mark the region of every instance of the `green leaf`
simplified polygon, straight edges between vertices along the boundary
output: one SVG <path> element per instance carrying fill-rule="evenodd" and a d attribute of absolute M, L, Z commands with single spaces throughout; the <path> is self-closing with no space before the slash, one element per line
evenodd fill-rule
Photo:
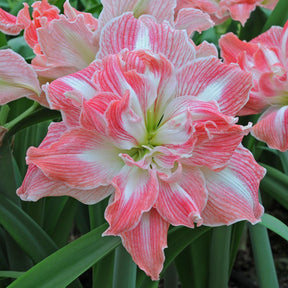
<path fill-rule="evenodd" d="M 136 275 L 137 267 L 130 255 L 122 245 L 120 245 L 120 246 L 116 248 L 115 255 L 114 269 L 113 278 L 113 288 L 134 288 L 136 283 Z M 122 276 L 125 275 L 124 277 Z"/>
<path fill-rule="evenodd" d="M 267 172 L 265 176 L 260 183 L 260 190 L 266 193 L 287 209 L 288 209 L 288 189 L 287 191 L 288 183 L 288 176 L 280 171 L 268 165 L 260 163 L 265 169 L 266 167 Z"/>
<path fill-rule="evenodd" d="M 246 231 L 247 225 L 247 221 L 241 221 L 232 225 L 231 241 L 230 248 L 230 263 L 229 274 L 231 274 L 232 269 L 237 255 L 239 246 L 241 241 L 243 232 Z"/>
<path fill-rule="evenodd" d="M 231 235 L 232 227 L 230 226 L 221 226 L 219 227 L 214 227 L 212 231 L 211 243 L 210 245 L 209 280 L 209 286 L 207 286 L 211 288 L 216 287 L 228 287 L 229 274 L 230 250 Z"/>
<path fill-rule="evenodd" d="M 12 137 L 15 133 L 25 128 L 38 123 L 49 120 L 55 120 L 61 119 L 61 116 L 59 111 L 51 110 L 42 107 L 32 113 L 24 119 L 22 120 L 10 129 L 6 135 L 6 138 Z"/>
<path fill-rule="evenodd" d="M 69 197 L 59 219 L 56 224 L 54 232 L 52 235 L 52 238 L 59 247 L 65 246 L 64 245 L 68 242 L 70 234 L 72 230 L 77 209 L 79 205 L 79 201 Z"/>
<path fill-rule="evenodd" d="M 278 151 L 277 149 L 276 152 L 280 159 L 282 164 L 283 170 L 287 175 L 288 173 L 288 151 L 282 152 Z"/>
<path fill-rule="evenodd" d="M 287 241 L 288 241 L 288 226 L 283 223 L 283 222 L 271 215 L 264 213 L 265 214 L 261 217 L 261 221 L 262 220 L 260 224 L 261 224 L 272 231 L 277 234 L 283 238 Z"/>
<path fill-rule="evenodd" d="M 58 248 L 55 244 L 51 239 L 41 228 L 38 224 L 34 221 L 22 210 L 18 206 L 12 202 L 6 197 L 3 194 L 0 198 L 0 223 L 11 236 L 26 253 L 36 262 L 38 262 L 56 250 Z"/>
<path fill-rule="evenodd" d="M 189 287 L 198 288 L 208 287 L 209 269 L 206 268 L 209 267 L 209 248 L 212 229 L 210 231 L 204 234 L 183 250 L 175 260 L 176 265 L 181 283 L 181 287 L 186 288 L 191 288 Z M 193 275 L 193 277 L 190 276 Z"/>
<path fill-rule="evenodd" d="M 0 195 L 5 194 L 11 200 L 15 202 L 16 203 L 20 203 L 20 201 L 15 192 L 16 192 L 16 185 L 14 175 L 13 160 L 9 141 L 4 140 L 2 144 L 2 146 L 0 146 L 0 159 L 1 163 L 0 168 Z"/>
<path fill-rule="evenodd" d="M 12 271 L 0 271 L 0 278 L 17 278 L 21 276 L 24 272 Z"/>
<path fill-rule="evenodd" d="M 258 280 L 259 288 L 278 288 L 279 286 L 275 267 L 269 239 L 268 235 L 267 230 L 264 226 L 259 223 L 253 226 L 249 223 L 249 228 L 251 243 L 252 244 L 253 256 Z"/>
<path fill-rule="evenodd" d="M 30 60 L 35 56 L 32 49 L 29 47 L 25 40 L 23 36 L 20 36 L 9 40 L 8 42 L 8 46 L 14 51 L 21 55 L 21 56 L 27 60 Z"/>
<path fill-rule="evenodd" d="M 16 280 L 12 284 L 7 287 L 12 288 L 29 288 L 33 287 L 50 288 L 61 288 L 65 287 L 85 271 L 102 258 L 118 246 L 121 242 L 120 237 L 102 237 L 102 233 L 106 230 L 108 225 L 104 224 L 98 228 L 93 230 L 62 248 L 33 267 Z"/>
<path fill-rule="evenodd" d="M 239 39 L 249 41 L 254 38 L 260 34 L 267 19 L 266 15 L 260 7 L 257 7 L 251 14 L 245 25 L 241 30 L 239 37 Z"/>
<path fill-rule="evenodd" d="M 265 24 L 264 28 L 263 28 L 262 32 L 264 32 L 270 28 L 274 25 L 280 26 L 284 26 L 288 18 L 288 12 L 287 14 L 288 8 L 288 1 L 286 0 L 279 0 L 279 1 L 275 8 L 272 12 Z"/>
<path fill-rule="evenodd" d="M 51 237 L 55 231 L 58 221 L 61 216 L 63 210 L 69 198 L 68 196 L 60 196 L 58 197 L 47 197 L 45 203 L 45 211 L 43 228 Z"/>

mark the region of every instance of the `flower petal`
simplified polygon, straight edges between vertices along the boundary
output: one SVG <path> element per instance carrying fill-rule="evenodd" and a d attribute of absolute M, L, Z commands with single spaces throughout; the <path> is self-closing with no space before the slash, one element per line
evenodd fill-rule
<path fill-rule="evenodd" d="M 87 101 L 83 101 L 80 119 L 81 124 L 85 129 L 98 131 L 100 134 L 105 135 L 107 127 L 107 122 L 105 117 L 105 113 L 109 105 L 115 100 L 119 100 L 119 96 L 109 92 L 102 92 L 96 94 L 93 98 Z"/>
<path fill-rule="evenodd" d="M 288 149 L 288 106 L 284 106 L 280 108 L 274 107 L 273 106 L 267 110 L 259 119 L 256 125 L 255 124 L 252 128 L 251 134 L 259 140 L 267 143 L 269 147 L 279 150 L 283 152 Z"/>
<path fill-rule="evenodd" d="M 92 189 L 104 185 L 108 185 L 117 174 L 123 166 L 123 162 L 119 156 L 119 152 L 108 139 L 102 137 L 93 131 L 77 128 L 63 134 L 60 139 L 48 148 L 38 148 L 30 147 L 27 152 L 27 164 L 34 164 L 41 169 L 46 176 L 56 181 L 62 181 L 71 187 L 81 189 Z"/>
<path fill-rule="evenodd" d="M 125 0 L 102 0 L 103 9 L 99 17 L 100 25 L 102 27 L 111 20 L 115 18 L 128 11 L 132 11 L 135 17 L 137 18 L 141 15 L 146 14 L 154 16 L 157 20 L 158 24 L 166 20 L 172 24 L 174 20 L 174 9 L 176 5 L 176 0 L 168 1 L 158 1 L 144 0 L 146 1 L 132 0 L 129 1 Z"/>
<path fill-rule="evenodd" d="M 257 44 L 255 43 L 248 43 L 239 39 L 238 38 L 235 34 L 231 33 L 227 33 L 227 34 L 222 35 L 220 39 L 219 40 L 219 45 L 221 49 L 221 58 L 222 56 L 226 64 L 227 63 L 237 63 L 238 61 L 238 55 L 244 51 L 251 57 L 253 57 L 253 54 L 259 49 Z"/>
<path fill-rule="evenodd" d="M 176 68 L 181 67 L 185 62 L 195 59 L 195 49 L 186 32 L 178 30 L 174 30 L 168 23 L 156 24 L 154 18 L 150 16 L 140 17 L 140 19 L 135 19 L 131 13 L 126 13 L 121 16 L 109 22 L 102 31 L 100 42 L 100 49 L 97 55 L 98 58 L 102 58 L 107 55 L 119 53 L 122 49 L 127 49 L 131 51 L 139 49 L 148 49 L 157 54 L 161 53 L 167 57 Z M 181 46 L 181 49 L 176 48 Z"/>
<path fill-rule="evenodd" d="M 204 220 L 203 225 L 212 226 L 229 225 L 242 220 L 247 220 L 254 224 L 260 221 L 264 210 L 258 199 L 258 191 L 260 180 L 264 177 L 265 169 L 257 164 L 249 150 L 239 146 L 233 155 L 227 168 L 219 172 L 215 172 L 211 170 L 202 168 L 203 173 L 205 178 L 208 191 L 208 202 L 202 214 L 203 220 Z"/>
<path fill-rule="evenodd" d="M 260 43 L 268 47 L 279 47 L 279 43 L 281 42 L 281 38 L 283 39 L 283 36 L 281 37 L 281 33 L 282 35 L 286 32 L 283 31 L 283 27 L 276 26 L 272 26 L 271 28 L 264 33 L 261 34 L 255 38 L 250 41 L 249 43 L 257 44 Z M 287 37 L 286 35 L 285 39 Z"/>
<path fill-rule="evenodd" d="M 196 32 L 201 32 L 210 28 L 214 26 L 215 23 L 212 20 L 208 14 L 198 9 L 190 8 L 183 8 L 178 12 L 177 17 L 175 23 L 175 28 L 181 30 L 186 30 L 188 35 L 191 35 L 193 32 L 198 31 Z"/>
<path fill-rule="evenodd" d="M 197 100 L 206 101 L 217 101 L 218 104 L 222 113 L 233 116 L 245 105 L 248 99 L 248 94 L 252 86 L 252 78 L 250 74 L 241 70 L 238 66 L 224 64 L 214 57 L 208 58 L 201 58 L 183 67 L 177 75 L 178 84 L 178 95 L 181 96 L 187 95 L 196 96 Z"/>
<path fill-rule="evenodd" d="M 74 198 L 80 201 L 85 204 L 89 204 L 89 205 L 97 203 L 110 195 L 114 192 L 114 188 L 110 185 L 106 186 L 100 186 L 94 189 L 88 190 L 83 190 L 72 188 L 68 186 L 64 183 L 60 181 L 56 181 L 45 176 L 41 170 L 34 164 L 30 164 L 27 171 L 26 175 L 21 186 L 17 190 L 17 195 L 24 201 L 37 201 L 44 197 L 65 196 L 69 196 Z"/>
<path fill-rule="evenodd" d="M 167 236 L 169 225 L 169 223 L 163 220 L 159 215 L 155 209 L 154 209 L 142 215 L 141 220 L 137 226 L 132 230 L 120 234 L 124 246 L 131 255 L 134 261 L 140 268 L 146 272 L 146 274 L 152 278 L 152 280 L 159 280 L 159 275 L 163 267 L 164 260 L 165 258 L 163 250 L 167 247 Z"/>
<path fill-rule="evenodd" d="M 60 19 L 56 19 L 48 23 L 37 29 L 38 36 L 38 40 L 41 46 L 46 60 L 46 64 L 43 60 L 43 55 L 38 55 L 33 59 L 32 64 L 35 68 L 39 76 L 55 79 L 65 75 L 70 74 L 85 68 L 95 59 L 96 54 L 98 51 L 98 42 L 94 33 L 86 26 L 84 16 L 79 14 L 74 21 L 68 21 L 62 14 Z M 55 51 L 59 51 L 56 54 Z"/>
<path fill-rule="evenodd" d="M 134 166 L 124 166 L 120 173 L 113 179 L 112 184 L 116 189 L 113 201 L 107 208 L 105 212 L 105 217 L 110 226 L 104 235 L 115 235 L 135 228 L 139 222 L 143 213 L 150 210 L 156 201 L 158 194 L 158 183 L 155 171 L 150 169 L 147 171 Z"/>
<path fill-rule="evenodd" d="M 128 90 L 121 100 L 115 101 L 110 104 L 105 114 L 107 122 L 107 131 L 119 148 L 124 149 L 130 149 L 143 143 L 146 139 L 146 129 L 144 121 L 144 117 L 141 112 L 141 108 L 137 99 L 131 99 Z"/>
<path fill-rule="evenodd" d="M 11 35 L 17 35 L 24 29 L 24 25 L 20 23 L 17 23 L 17 17 L 7 12 L 0 8 L 0 31 L 6 34 Z"/>
<path fill-rule="evenodd" d="M 86 68 L 76 73 L 69 75 L 63 77 L 55 80 L 49 84 L 45 85 L 43 88 L 46 94 L 51 109 L 61 110 L 62 116 L 65 123 L 69 126 L 75 126 L 79 125 L 80 110 L 82 103 L 83 99 L 89 100 L 95 96 L 96 92 L 96 88 L 92 80 L 91 81 L 92 76 L 95 71 L 95 67 L 94 62 Z"/>
<path fill-rule="evenodd" d="M 0 105 L 2 105 L 19 98 L 23 97 L 27 97 L 35 100 L 41 103 L 45 101 L 40 96 L 41 91 L 37 77 L 37 75 L 33 68 L 19 55 L 10 49 L 0 50 Z M 13 65 L 10 64 L 13 63 Z"/>
<path fill-rule="evenodd" d="M 244 26 L 244 25 L 249 17 L 250 17 L 250 13 L 256 8 L 256 4 L 244 3 L 240 3 L 242 4 L 230 4 L 229 9 L 231 16 L 232 19 L 238 21 Z M 250 0 L 249 2 L 251 2 Z"/>
<path fill-rule="evenodd" d="M 199 168 L 185 166 L 183 167 L 180 180 L 174 183 L 167 183 L 164 178 L 159 182 L 159 195 L 155 207 L 160 215 L 169 223 L 175 226 L 182 225 L 193 228 L 195 223 L 201 224 L 202 220 L 201 217 L 201 213 L 206 204 L 207 198 L 207 191 L 205 185 L 205 180 L 202 173 Z"/>

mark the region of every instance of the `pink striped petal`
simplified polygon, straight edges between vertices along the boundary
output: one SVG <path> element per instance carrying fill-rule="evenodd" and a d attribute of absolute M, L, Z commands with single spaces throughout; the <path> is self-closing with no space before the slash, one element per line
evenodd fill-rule
<path fill-rule="evenodd" d="M 54 180 L 45 176 L 43 172 L 34 164 L 29 164 L 28 170 L 21 186 L 17 191 L 17 195 L 23 200 L 28 201 L 36 201 L 43 197 L 52 196 L 70 196 L 75 198 L 83 203 L 88 204 L 94 204 L 100 201 L 110 195 L 114 192 L 114 188 L 110 185 L 106 186 L 100 186 L 96 188 L 88 190 L 84 190 L 72 188 L 66 185 L 63 182 Z M 67 128 L 63 122 L 57 123 L 52 123 L 49 127 L 47 135 L 41 143 L 39 147 L 43 149 L 51 147 L 55 142 L 59 140 L 63 133 L 67 132 Z"/>
<path fill-rule="evenodd" d="M 238 21 L 244 26 L 244 25 L 249 17 L 250 17 L 250 13 L 256 8 L 256 4 L 250 4 L 251 1 L 246 1 L 249 3 L 233 4 L 228 7 L 228 8 L 230 12 L 231 16 L 232 19 Z"/>
<path fill-rule="evenodd" d="M 281 42 L 281 36 L 283 29 L 283 27 L 276 26 L 272 26 L 271 28 L 264 33 L 261 34 L 255 38 L 250 41 L 249 43 L 253 43 L 254 44 L 260 43 L 268 47 L 278 47 L 280 42 Z"/>
<path fill-rule="evenodd" d="M 93 32 L 86 26 L 84 16 L 79 14 L 74 21 L 69 21 L 61 14 L 60 19 L 56 19 L 48 23 L 37 29 L 38 39 L 46 59 L 46 65 L 43 65 L 43 56 L 36 55 L 31 64 L 36 68 L 39 76 L 55 79 L 64 75 L 70 74 L 85 68 L 94 60 L 98 49 L 98 42 Z M 59 51 L 56 54 L 55 51 Z"/>
<path fill-rule="evenodd" d="M 124 0 L 103 0 L 102 2 L 103 6 L 103 10 L 98 18 L 100 22 L 102 27 L 112 19 L 117 17 L 123 14 L 123 13 L 131 11 L 134 15 L 137 18 L 144 14 L 151 15 L 155 17 L 158 23 L 165 21 L 163 20 L 169 21 L 172 25 L 174 21 L 174 9 L 176 5 L 176 0 L 168 1 L 155 1 L 147 0 L 143 1 L 133 0 L 128 1 Z"/>
<path fill-rule="evenodd" d="M 17 195 L 24 201 L 37 201 L 44 197 L 69 196 L 74 198 L 82 202 L 82 203 L 91 205 L 99 202 L 110 195 L 114 192 L 114 188 L 110 185 L 106 186 L 100 186 L 94 189 L 87 190 L 83 190 L 72 188 L 59 181 L 55 181 L 45 176 L 41 170 L 34 164 L 29 164 L 28 170 L 21 186 L 17 190 Z"/>
<path fill-rule="evenodd" d="M 137 0 L 132 0 L 128 1 L 124 0 L 102 0 L 101 2 L 103 6 L 103 9 L 99 17 L 99 22 L 101 27 L 103 27 L 111 20 L 119 16 L 128 11 L 132 12 L 139 1 Z M 150 1 L 144 1 L 146 3 Z"/>
<path fill-rule="evenodd" d="M 130 96 L 128 90 L 123 96 L 121 100 L 115 101 L 110 104 L 105 114 L 107 121 L 107 131 L 113 140 L 115 145 L 122 149 L 131 149 L 136 146 L 140 144 L 145 143 L 147 133 L 143 115 L 139 113 L 140 108 L 139 106 L 139 102 L 133 100 Z M 136 105 L 136 109 L 134 108 Z"/>
<path fill-rule="evenodd" d="M 6 34 L 11 35 L 17 35 L 24 29 L 24 25 L 20 23 L 17 23 L 17 17 L 7 12 L 0 8 L 0 31 Z"/>
<path fill-rule="evenodd" d="M 155 207 L 160 215 L 164 219 L 169 223 L 175 226 L 182 225 L 193 228 L 195 223 L 202 224 L 201 213 L 206 204 L 207 198 L 207 191 L 205 185 L 205 180 L 202 173 L 198 168 L 185 166 L 182 171 L 180 180 L 173 183 L 167 183 L 164 178 L 159 183 L 159 195 Z"/>
<path fill-rule="evenodd" d="M 80 110 L 82 103 L 83 99 L 88 100 L 92 98 L 96 95 L 96 88 L 92 80 L 91 81 L 92 76 L 95 71 L 95 67 L 93 63 L 85 69 L 73 74 L 65 76 L 54 81 L 44 86 L 43 89 L 45 92 L 51 109 L 61 110 L 62 115 L 63 119 L 67 125 L 71 126 L 75 126 L 79 125 Z"/>
<path fill-rule="evenodd" d="M 17 191 L 17 195 L 23 200 L 28 201 L 36 201 L 43 197 L 52 196 L 69 196 L 73 197 L 82 202 L 86 204 L 94 204 L 100 201 L 108 196 L 113 193 L 114 189 L 111 185 L 105 186 L 100 186 L 94 189 L 87 190 L 83 190 L 72 188 L 66 185 L 63 182 L 54 180 L 45 176 L 43 172 L 34 164 L 29 164 L 28 170 L 21 186 Z M 63 133 L 67 132 L 67 128 L 63 122 L 53 123 L 49 126 L 48 132 L 46 136 L 39 146 L 39 148 L 43 149 L 51 147 L 51 145 L 59 140 Z"/>
<path fill-rule="evenodd" d="M 219 105 L 221 112 L 225 114 L 234 116 L 246 103 L 248 99 L 248 94 L 252 86 L 252 78 L 250 74 L 244 71 L 240 70 L 238 66 L 224 64 L 214 57 L 204 59 L 204 58 L 197 59 L 192 63 L 185 66 L 177 73 L 178 87 L 178 95 L 181 96 L 187 95 L 196 96 L 198 100 L 205 101 L 216 101 Z"/>
<path fill-rule="evenodd" d="M 214 26 L 215 24 L 210 17 L 209 14 L 205 13 L 202 11 L 198 9 L 190 8 L 183 8 L 178 12 L 177 17 L 175 23 L 175 28 L 181 30 L 186 30 L 188 35 L 190 35 L 194 32 L 201 32 L 210 28 Z"/>
<path fill-rule="evenodd" d="M 169 223 L 163 220 L 154 208 L 151 211 L 143 214 L 141 220 L 137 226 L 132 230 L 120 234 L 124 246 L 131 255 L 134 261 L 141 269 L 145 271 L 147 275 L 151 277 L 152 280 L 159 280 L 159 275 L 163 267 L 164 260 L 165 258 L 163 250 L 167 247 L 167 232 L 168 234 Z"/>
<path fill-rule="evenodd" d="M 240 146 L 234 153 L 227 168 L 219 172 L 215 172 L 208 169 L 201 168 L 205 178 L 208 191 L 208 201 L 202 215 L 204 221 L 203 224 L 209 226 L 229 225 L 242 220 L 247 220 L 254 224 L 260 221 L 264 210 L 258 199 L 258 191 L 260 180 L 264 177 L 265 169 L 256 163 L 250 151 Z"/>
<path fill-rule="evenodd" d="M 269 147 L 279 150 L 283 152 L 288 149 L 288 106 L 284 106 L 280 108 L 274 107 L 273 106 L 267 110 L 259 119 L 256 125 L 253 127 L 251 132 L 253 136 L 262 141 L 267 143 Z"/>
<path fill-rule="evenodd" d="M 26 97 L 31 98 L 41 103 L 43 102 L 40 96 L 41 91 L 37 77 L 37 75 L 33 68 L 19 55 L 10 49 L 0 50 L 0 104 L 2 105 L 9 102 L 22 97 Z M 10 64 L 13 63 L 13 65 Z"/>
<path fill-rule="evenodd" d="M 218 51 L 215 45 L 207 42 L 205 41 L 203 41 L 200 45 L 196 46 L 195 45 L 196 53 L 196 58 L 207 57 L 214 56 L 218 58 Z"/>
<path fill-rule="evenodd" d="M 83 104 L 80 119 L 81 124 L 85 129 L 98 131 L 100 134 L 105 135 L 107 127 L 107 122 L 105 118 L 105 113 L 110 103 L 116 100 L 119 100 L 119 96 L 109 92 L 103 92 L 98 94 L 97 94 L 91 99 L 87 101 L 83 101 Z"/>
<path fill-rule="evenodd" d="M 186 128 L 187 138 L 190 134 L 195 139 L 192 143 L 188 137 L 187 142 L 191 145 L 186 148 L 191 149 L 184 152 L 193 157 L 183 157 L 182 162 L 188 165 L 204 166 L 209 167 L 212 169 L 219 169 L 226 165 L 233 152 L 241 142 L 244 135 L 248 133 L 247 129 L 235 124 L 237 119 L 232 117 L 226 116 L 219 112 L 218 107 L 214 102 L 206 102 L 194 100 L 195 98 L 182 96 L 170 103 L 174 110 L 178 118 L 181 111 L 187 112 L 186 120 L 180 118 L 179 123 L 183 123 L 181 127 L 175 119 L 175 120 L 179 135 L 182 136 L 183 132 L 181 133 L 179 127 Z M 158 138 L 168 139 L 164 132 L 173 135 L 169 130 L 169 127 L 173 122 L 173 117 L 170 116 L 169 109 L 167 115 L 164 116 L 163 121 L 165 122 L 166 117 L 170 117 L 172 119 L 159 128 L 159 134 Z M 171 143 L 174 144 L 176 140 L 170 139 Z M 178 152 L 178 147 L 171 146 Z M 182 146 L 179 151 L 183 150 Z"/>
<path fill-rule="evenodd" d="M 150 210 L 156 201 L 158 194 L 158 183 L 155 171 L 150 169 L 147 171 L 134 166 L 130 167 L 126 165 L 117 176 L 113 179 L 112 184 L 116 190 L 112 203 L 108 206 L 105 212 L 105 217 L 110 226 L 104 235 L 115 235 L 135 228 L 138 224 L 143 213 Z"/>
<path fill-rule="evenodd" d="M 73 7 L 71 6 L 69 0 L 65 1 L 64 6 L 63 4 L 64 12 L 65 16 L 71 21 L 77 20 L 76 19 L 78 15 L 83 15 L 84 19 L 84 21 L 89 30 L 95 32 L 93 31 L 97 31 L 98 27 L 98 19 L 94 18 L 90 13 L 81 12 L 77 10 Z"/>
<path fill-rule="evenodd" d="M 60 139 L 48 148 L 36 148 L 32 147 L 27 150 L 27 164 L 34 164 L 41 169 L 46 176 L 56 181 L 61 181 L 73 188 L 82 189 L 93 189 L 103 185 L 108 185 L 117 174 L 123 166 L 123 162 L 118 155 L 119 151 L 113 146 L 109 140 L 102 137 L 96 133 L 90 130 L 78 129 L 77 128 L 63 134 Z"/>
<path fill-rule="evenodd" d="M 225 63 L 237 63 L 238 61 L 238 55 L 246 51 L 247 55 L 248 55 L 253 58 L 254 53 L 259 49 L 257 44 L 252 41 L 248 43 L 244 41 L 241 41 L 237 36 L 232 33 L 229 33 L 222 35 L 219 41 L 219 45 L 221 49 L 221 55 L 224 59 Z"/>
<path fill-rule="evenodd" d="M 122 49 L 127 49 L 131 51 L 141 49 L 148 49 L 157 54 L 161 53 L 178 68 L 188 61 L 195 59 L 195 50 L 185 31 L 174 30 L 167 23 L 159 24 L 155 23 L 152 17 L 146 16 L 145 17 L 141 16 L 140 19 L 135 19 L 131 13 L 126 13 L 121 16 L 109 22 L 102 31 L 100 42 L 100 50 L 96 57 L 101 58 L 107 55 L 119 53 Z M 181 49 L 175 48 L 177 47 L 181 47 Z"/>

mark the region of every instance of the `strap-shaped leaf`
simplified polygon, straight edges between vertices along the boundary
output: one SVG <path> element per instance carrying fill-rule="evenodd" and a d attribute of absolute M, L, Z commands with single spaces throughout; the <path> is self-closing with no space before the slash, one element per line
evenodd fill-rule
<path fill-rule="evenodd" d="M 283 222 L 271 215 L 264 213 L 264 214 L 261 219 L 261 224 L 272 231 L 277 234 L 283 238 L 288 241 L 288 226 L 283 223 Z"/>
<path fill-rule="evenodd" d="M 280 26 L 284 26 L 284 25 L 288 18 L 288 12 L 287 14 L 288 8 L 288 1 L 286 0 L 279 0 L 279 1 L 275 8 L 272 12 L 265 24 L 265 25 L 262 31 L 263 32 L 267 30 L 272 26 L 275 25 Z"/>
<path fill-rule="evenodd" d="M 81 237 L 49 256 L 29 270 L 7 287 L 12 288 L 29 288 L 33 287 L 50 288 L 61 288 L 65 287 L 85 271 L 102 258 L 118 246 L 121 242 L 120 237 L 102 237 L 102 233 L 107 229 L 107 223 L 93 230 Z"/>
<path fill-rule="evenodd" d="M 34 262 L 38 262 L 52 253 L 57 250 L 57 246 L 35 221 L 22 210 L 15 204 L 8 199 L 5 195 L 1 195 L 0 200 L 0 223 L 4 228 L 10 235 L 27 254 L 32 258 Z"/>
<path fill-rule="evenodd" d="M 260 191 L 264 191 L 266 193 L 287 209 L 288 209 L 288 189 L 287 191 L 288 183 L 288 175 L 287 175 L 276 169 L 265 164 L 261 164 L 267 171 L 267 173 L 260 183 Z"/>

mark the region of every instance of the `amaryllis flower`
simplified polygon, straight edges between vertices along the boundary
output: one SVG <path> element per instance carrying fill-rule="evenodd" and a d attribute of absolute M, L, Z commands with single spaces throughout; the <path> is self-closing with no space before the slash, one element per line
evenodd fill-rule
<path fill-rule="evenodd" d="M 88 13 L 80 12 L 71 6 L 67 0 L 64 4 L 64 15 L 60 14 L 60 10 L 55 6 L 49 4 L 46 0 L 41 0 L 33 3 L 32 21 L 29 12 L 29 8 L 28 4 L 24 3 L 24 8 L 18 12 L 17 17 L 9 14 L 0 8 L 0 30 L 6 34 L 15 35 L 19 34 L 24 28 L 24 37 L 27 43 L 33 50 L 36 55 L 32 60 L 31 64 L 26 63 L 22 56 L 18 55 L 11 50 L 2 50 L 0 54 L 0 60 L 4 69 L 0 69 L 0 80 L 2 89 L 0 91 L 0 105 L 22 97 L 27 97 L 37 101 L 44 106 L 49 106 L 45 95 L 40 88 L 41 84 L 45 84 L 59 77 L 70 74 L 85 68 L 94 60 L 99 48 L 99 41 L 98 20 Z"/>
<path fill-rule="evenodd" d="M 220 24 L 226 20 L 230 17 L 234 20 L 240 21 L 243 26 L 249 17 L 251 12 L 258 6 L 264 7 L 273 10 L 279 0 L 219 0 L 177 0 L 176 12 L 186 8 L 195 8 L 200 10 L 209 14 L 211 18 L 216 24 Z"/>
<path fill-rule="evenodd" d="M 55 6 L 49 4 L 46 0 L 41 0 L 33 3 L 32 21 L 29 14 L 29 7 L 27 3 L 24 3 L 24 8 L 18 12 L 17 17 L 10 14 L 0 9 L 0 30 L 6 34 L 17 35 L 24 29 L 24 37 L 27 43 L 33 50 L 36 55 L 31 64 L 39 76 L 50 79 L 54 79 L 80 70 L 88 66 L 94 59 L 99 47 L 98 40 L 98 20 L 88 13 L 80 12 L 75 9 L 66 1 L 64 5 L 64 15 L 60 14 L 60 10 Z"/>
<path fill-rule="evenodd" d="M 288 63 L 287 50 L 288 28 L 288 21 L 284 28 L 280 27 L 273 27 L 250 42 L 240 41 L 234 34 L 230 33 L 223 36 L 220 40 L 220 46 L 222 50 L 222 56 L 226 63 L 238 63 L 242 69 L 253 73 L 253 78 L 254 86 L 250 93 L 250 98 L 248 102 L 240 112 L 243 115 L 256 114 L 264 111 L 257 123 L 253 128 L 252 133 L 256 138 L 267 143 L 271 147 L 283 151 L 288 150 L 288 103 L 287 99 L 288 87 Z"/>
<path fill-rule="evenodd" d="M 100 2 L 102 2 L 103 6 L 103 10 L 99 17 L 99 23 L 101 27 L 102 27 L 111 20 L 116 17 L 126 12 L 132 12 L 136 18 L 142 15 L 149 15 L 154 16 L 158 23 L 162 23 L 164 21 L 168 21 L 174 28 L 179 29 L 185 29 L 189 35 L 193 32 L 197 31 L 200 32 L 208 29 L 214 25 L 214 23 L 208 14 L 198 9 L 190 8 L 181 9 L 181 11 L 177 11 L 177 15 L 175 12 L 176 4 L 177 0 L 146 1 L 130 0 L 132 1 L 120 0 L 104 0 Z"/>
<path fill-rule="evenodd" d="M 31 147 L 26 154 L 30 170 L 18 192 L 21 198 L 35 200 L 47 195 L 43 188 L 50 183 L 57 191 L 53 190 L 53 195 L 70 195 L 86 203 L 92 203 L 112 194 L 104 216 L 110 225 L 104 235 L 119 235 L 124 245 L 135 261 L 153 280 L 158 279 L 164 260 L 164 249 L 167 245 L 167 232 L 170 224 L 191 227 L 202 224 L 211 226 L 226 225 L 245 219 L 257 224 L 264 210 L 258 200 L 258 186 L 265 170 L 255 162 L 251 153 L 240 145 L 243 136 L 250 128 L 237 125 L 235 115 L 245 104 L 252 84 L 250 74 L 242 71 L 235 65 L 226 65 L 214 56 L 196 58 L 196 51 L 184 31 L 173 30 L 168 23 L 156 24 L 151 17 L 142 17 L 138 20 L 129 12 L 107 24 L 101 36 L 99 58 L 84 70 L 58 79 L 45 87 L 50 106 L 62 112 L 64 123 L 52 124 L 44 142 L 37 148 Z"/>

